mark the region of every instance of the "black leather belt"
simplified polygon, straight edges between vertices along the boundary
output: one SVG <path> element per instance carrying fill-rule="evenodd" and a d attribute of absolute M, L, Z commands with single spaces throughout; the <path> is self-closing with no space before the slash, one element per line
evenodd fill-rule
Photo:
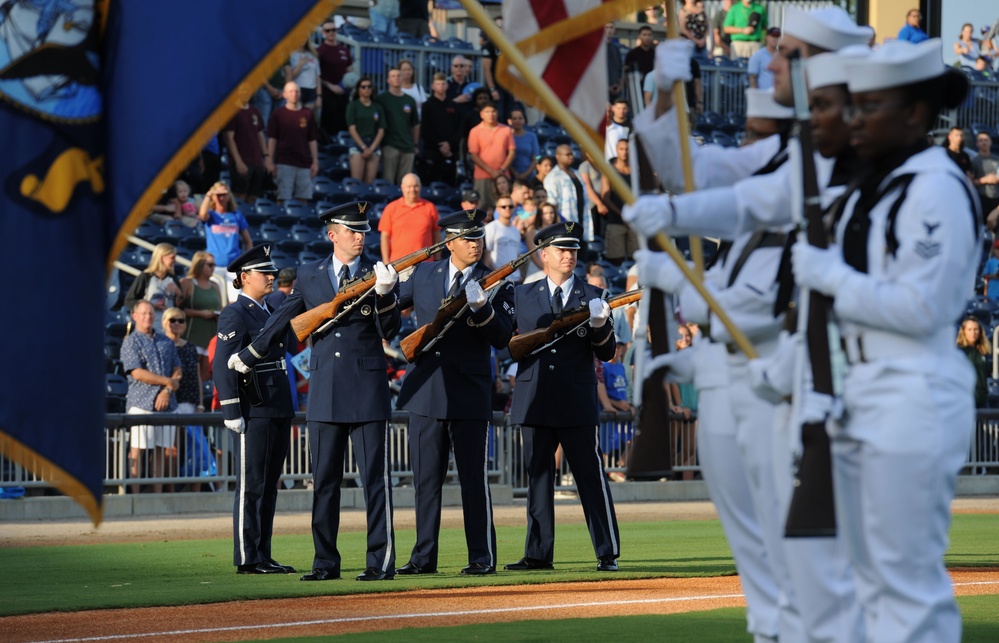
<path fill-rule="evenodd" d="M 287 367 L 284 359 L 276 361 L 261 363 L 254 366 L 254 370 L 259 374 L 274 371 L 282 371 L 287 372 Z"/>

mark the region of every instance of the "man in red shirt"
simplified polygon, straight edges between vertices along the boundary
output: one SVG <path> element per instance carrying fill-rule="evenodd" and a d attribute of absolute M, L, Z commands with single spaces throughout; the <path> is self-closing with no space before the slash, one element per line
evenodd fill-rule
<path fill-rule="evenodd" d="M 342 87 L 343 76 L 351 70 L 353 62 L 349 47 L 337 41 L 337 28 L 333 20 L 328 20 L 322 26 L 324 41 L 317 49 L 320 66 L 320 81 L 322 88 L 322 96 L 321 127 L 328 136 L 333 136 L 338 132 L 347 130 L 346 110 L 350 92 Z"/>
<path fill-rule="evenodd" d="M 501 175 L 506 175 L 515 155 L 516 147 L 511 127 L 498 123 L 498 111 L 493 103 L 487 101 L 480 109 L 481 122 L 470 130 L 468 138 L 468 154 L 474 165 L 474 188 L 482 197 L 481 208 L 491 210 L 496 202 L 497 195 L 494 180 Z"/>
<path fill-rule="evenodd" d="M 415 174 L 411 173 L 404 176 L 401 183 L 402 197 L 388 204 L 384 209 L 378 228 L 381 233 L 381 251 L 382 261 L 387 264 L 411 253 L 434 244 L 439 240 L 438 213 L 434 204 L 420 197 L 421 185 L 420 178 Z"/>
<path fill-rule="evenodd" d="M 229 153 L 229 165 L 233 193 L 242 201 L 252 203 L 262 194 L 267 173 L 264 164 L 267 146 L 263 133 L 266 124 L 258 110 L 247 102 L 249 93 L 244 83 L 240 88 L 240 98 L 243 103 L 241 109 L 224 128 L 223 133 L 224 141 Z"/>
<path fill-rule="evenodd" d="M 277 201 L 281 203 L 292 198 L 308 203 L 312 196 L 312 180 L 318 172 L 318 148 L 317 137 L 318 131 L 312 111 L 300 105 L 300 90 L 297 84 L 290 82 L 285 85 L 283 96 L 286 103 L 272 112 L 267 131 L 268 141 L 268 152 L 264 159 L 265 168 L 275 177 L 278 186 Z"/>

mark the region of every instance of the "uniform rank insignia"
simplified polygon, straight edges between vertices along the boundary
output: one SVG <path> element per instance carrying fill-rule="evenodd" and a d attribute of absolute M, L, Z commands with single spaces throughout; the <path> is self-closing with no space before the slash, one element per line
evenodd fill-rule
<path fill-rule="evenodd" d="M 933 242 L 929 240 L 925 240 L 917 242 L 916 247 L 916 253 L 924 259 L 929 259 L 940 254 L 942 250 L 942 244 L 938 242 Z"/>
<path fill-rule="evenodd" d="M 504 311 L 511 316 L 515 316 L 515 309 L 513 305 L 508 301 L 504 301 L 502 305 Z"/>
<path fill-rule="evenodd" d="M 227 341 L 233 338 L 236 334 L 237 333 L 234 331 L 227 334 L 220 332 L 218 334 L 218 338 L 223 342 Z"/>

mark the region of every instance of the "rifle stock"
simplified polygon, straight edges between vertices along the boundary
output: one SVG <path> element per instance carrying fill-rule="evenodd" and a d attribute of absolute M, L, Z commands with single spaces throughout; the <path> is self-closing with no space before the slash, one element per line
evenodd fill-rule
<path fill-rule="evenodd" d="M 418 357 L 430 342 L 444 333 L 457 316 L 461 315 L 467 303 L 467 299 L 463 291 L 454 298 L 444 301 L 438 311 L 433 321 L 422 326 L 402 340 L 400 347 L 407 360 L 411 362 Z M 489 290 L 522 266 L 534 252 L 548 244 L 546 243 L 536 247 L 481 278 L 478 283 L 485 290 Z"/>
<path fill-rule="evenodd" d="M 557 340 L 561 338 L 560 331 L 571 329 L 588 320 L 590 315 L 588 305 L 584 305 L 575 309 L 565 311 L 551 323 L 548 327 L 535 329 L 526 333 L 516 335 L 510 341 L 508 347 L 512 358 L 516 361 L 521 360 L 539 347 Z M 635 290 L 618 295 L 607 300 L 608 305 L 612 309 L 638 301 L 642 295 L 643 290 Z"/>
<path fill-rule="evenodd" d="M 335 318 L 344 303 L 357 297 L 362 296 L 374 287 L 376 279 L 374 272 L 369 272 L 359 279 L 349 283 L 346 287 L 336 294 L 333 300 L 306 311 L 295 317 L 291 321 L 291 327 L 299 341 L 303 341 L 326 321 Z M 467 235 L 469 230 L 442 240 L 426 248 L 414 252 L 391 263 L 397 272 L 401 272 L 429 258 L 439 251 L 449 242 Z"/>
<path fill-rule="evenodd" d="M 796 470 L 793 493 L 785 525 L 785 537 L 830 537 L 836 535 L 836 524 L 830 443 L 824 422 L 803 423 L 801 430 L 802 454 Z M 808 243 L 824 249 L 828 244 L 824 226 L 814 163 L 814 147 L 812 139 L 802 61 L 794 57 L 791 61 L 791 72 L 799 139 L 802 151 L 802 168 Z M 817 292 L 808 292 L 807 341 L 815 392 L 833 396 L 833 387 L 828 327 L 828 315 L 831 299 Z"/>

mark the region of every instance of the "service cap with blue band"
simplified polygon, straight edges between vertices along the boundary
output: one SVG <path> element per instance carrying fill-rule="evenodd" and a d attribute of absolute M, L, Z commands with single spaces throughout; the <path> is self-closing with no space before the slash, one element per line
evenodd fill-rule
<path fill-rule="evenodd" d="M 271 244 L 265 243 L 253 247 L 244 252 L 231 262 L 227 267 L 227 271 L 234 273 L 248 272 L 277 273 L 278 269 L 273 263 L 270 257 L 271 251 Z"/>
<path fill-rule="evenodd" d="M 484 227 L 481 225 L 487 216 L 486 211 L 481 209 L 469 209 L 455 212 L 439 219 L 437 225 L 448 234 L 460 234 L 471 229 L 471 231 L 463 237 L 466 239 L 479 239 L 484 237 Z"/>
<path fill-rule="evenodd" d="M 359 201 L 342 204 L 319 213 L 319 219 L 326 224 L 336 223 L 356 232 L 367 232 L 371 230 L 367 213 L 373 209 L 372 203 L 365 201 Z"/>
<path fill-rule="evenodd" d="M 542 245 L 548 243 L 552 246 L 563 249 L 571 249 L 578 250 L 583 236 L 583 228 L 579 223 L 569 221 L 553 224 L 544 228 L 537 233 L 534 238 L 535 245 Z"/>

